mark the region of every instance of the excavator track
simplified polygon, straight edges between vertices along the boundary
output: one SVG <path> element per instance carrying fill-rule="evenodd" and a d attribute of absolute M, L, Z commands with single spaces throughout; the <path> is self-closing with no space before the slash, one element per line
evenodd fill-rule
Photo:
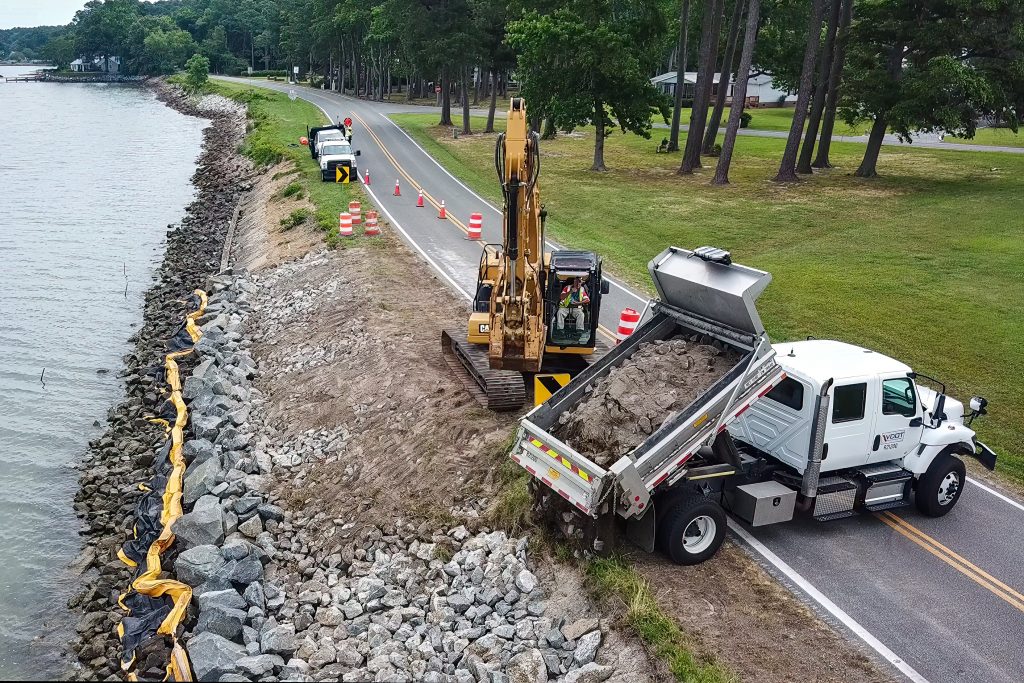
<path fill-rule="evenodd" d="M 469 343 L 464 339 L 465 333 L 461 331 L 443 330 L 441 337 L 442 350 L 446 363 L 462 380 L 466 387 L 478 402 L 489 409 L 497 411 L 512 411 L 520 409 L 526 401 L 526 391 L 523 375 L 517 371 L 495 370 L 490 368 L 486 347 Z"/>

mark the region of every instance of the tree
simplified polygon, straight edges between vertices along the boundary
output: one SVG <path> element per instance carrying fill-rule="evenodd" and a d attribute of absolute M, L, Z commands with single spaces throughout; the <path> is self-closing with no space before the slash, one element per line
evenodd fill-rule
<path fill-rule="evenodd" d="M 677 173 L 681 175 L 691 174 L 695 168 L 701 168 L 700 149 L 706 121 L 720 35 L 720 23 L 724 8 L 724 0 L 711 0 L 704 8 L 695 95 L 682 162 Z"/>
<path fill-rule="evenodd" d="M 852 20 L 854 0 L 842 0 L 841 16 L 835 42 L 828 82 L 828 91 L 826 97 L 817 154 L 812 166 L 816 168 L 830 168 L 829 153 L 845 60 L 846 46 Z"/>
<path fill-rule="evenodd" d="M 168 74 L 177 71 L 184 63 L 187 56 L 195 53 L 197 46 L 189 33 L 179 29 L 169 31 L 157 30 L 150 33 L 144 37 L 143 72 L 151 74 Z M 207 74 L 209 66 L 209 60 L 207 60 Z"/>
<path fill-rule="evenodd" d="M 494 119 L 496 107 L 498 76 L 515 66 L 515 54 L 505 40 L 505 27 L 508 20 L 508 4 L 502 0 L 468 0 L 472 17 L 480 43 L 480 50 L 483 63 L 490 81 L 487 123 L 484 132 L 489 133 L 494 131 Z"/>
<path fill-rule="evenodd" d="M 604 142 L 615 126 L 648 138 L 650 134 L 652 109 L 657 109 L 667 122 L 668 100 L 649 82 L 649 73 L 657 68 L 659 42 L 665 31 L 665 23 L 658 4 L 652 0 L 569 0 L 546 14 L 531 9 L 508 26 L 508 41 L 520 54 L 518 72 L 528 106 L 540 105 L 557 128 L 568 129 L 587 124 L 596 126 L 592 171 L 605 171 Z"/>
<path fill-rule="evenodd" d="M 788 182 L 798 180 L 795 167 L 799 145 L 807 113 L 808 104 L 820 41 L 823 11 L 823 0 L 812 0 L 810 20 L 808 24 L 806 45 L 803 60 L 798 95 L 793 118 L 779 170 L 774 180 L 778 182 Z"/>
<path fill-rule="evenodd" d="M 733 89 L 733 100 L 725 136 L 712 183 L 716 185 L 724 185 L 729 183 L 728 175 L 736 139 L 746 101 L 746 93 L 752 61 L 757 39 L 760 9 L 760 0 L 749 0 L 749 4 L 742 51 L 738 68 L 736 82 Z"/>
<path fill-rule="evenodd" d="M 742 21 L 744 4 L 743 0 L 736 0 L 727 40 L 725 53 L 722 62 L 714 109 L 707 127 L 702 147 L 702 153 L 706 155 L 712 154 L 721 120 L 724 108 L 725 101 L 732 78 L 737 38 Z"/>
<path fill-rule="evenodd" d="M 184 86 L 187 91 L 193 94 L 200 92 L 205 86 L 208 80 L 210 63 L 207 58 L 199 54 L 195 54 L 187 61 L 184 82 Z"/>
<path fill-rule="evenodd" d="M 668 151 L 679 151 L 678 143 L 682 105 L 685 88 L 685 75 L 687 66 L 689 13 L 690 7 L 690 0 L 682 0 L 680 10 L 678 50 L 676 79 L 674 95 L 674 103 Z"/>
<path fill-rule="evenodd" d="M 818 61 L 818 77 L 807 122 L 804 140 L 797 165 L 797 173 L 808 174 L 812 173 L 811 158 L 823 112 L 831 69 L 831 64 L 834 53 L 834 43 L 836 38 L 840 17 L 841 4 L 840 0 L 829 0 L 829 16 L 826 26 L 826 36 L 820 59 Z"/>
<path fill-rule="evenodd" d="M 75 46 L 74 39 L 68 35 L 53 37 L 45 44 L 41 50 L 43 57 L 60 69 L 66 69 L 75 58 Z"/>

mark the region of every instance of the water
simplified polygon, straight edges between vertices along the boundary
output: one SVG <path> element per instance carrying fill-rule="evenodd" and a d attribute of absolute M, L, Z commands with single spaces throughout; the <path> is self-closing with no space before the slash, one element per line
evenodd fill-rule
<path fill-rule="evenodd" d="M 166 226 L 179 220 L 194 195 L 190 182 L 206 122 L 182 115 L 162 105 L 150 92 L 135 87 L 95 84 L 0 83 L 0 316 L 0 680 L 54 677 L 66 666 L 58 654 L 72 634 L 66 599 L 76 591 L 77 583 L 63 569 L 80 552 L 79 525 L 72 508 L 78 474 L 72 469 L 101 429 L 107 411 L 124 393 L 118 374 L 129 337 L 141 322 L 143 298 L 163 251 Z M 24 67 L 0 67 L 2 76 L 31 70 Z"/>

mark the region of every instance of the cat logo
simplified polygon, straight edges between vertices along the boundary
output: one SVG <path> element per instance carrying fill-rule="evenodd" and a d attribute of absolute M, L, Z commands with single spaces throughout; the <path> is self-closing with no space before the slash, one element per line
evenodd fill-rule
<path fill-rule="evenodd" d="M 335 182 L 338 183 L 348 184 L 350 181 L 350 171 L 349 167 L 339 165 L 335 167 L 336 177 Z"/>
<path fill-rule="evenodd" d="M 484 334 L 489 334 L 490 329 L 490 325 L 488 324 L 480 324 L 479 323 L 478 328 L 479 333 Z"/>

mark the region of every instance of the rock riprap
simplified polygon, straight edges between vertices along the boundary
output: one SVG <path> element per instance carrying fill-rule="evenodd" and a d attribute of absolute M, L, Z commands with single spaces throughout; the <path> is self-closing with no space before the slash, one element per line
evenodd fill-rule
<path fill-rule="evenodd" d="M 733 367 L 739 359 L 737 353 L 712 345 L 680 337 L 668 340 L 659 340 L 643 344 L 630 358 L 589 387 L 587 398 L 572 410 L 561 415 L 557 436 L 599 465 L 606 467 L 640 444 L 674 414 L 686 407 Z"/>

